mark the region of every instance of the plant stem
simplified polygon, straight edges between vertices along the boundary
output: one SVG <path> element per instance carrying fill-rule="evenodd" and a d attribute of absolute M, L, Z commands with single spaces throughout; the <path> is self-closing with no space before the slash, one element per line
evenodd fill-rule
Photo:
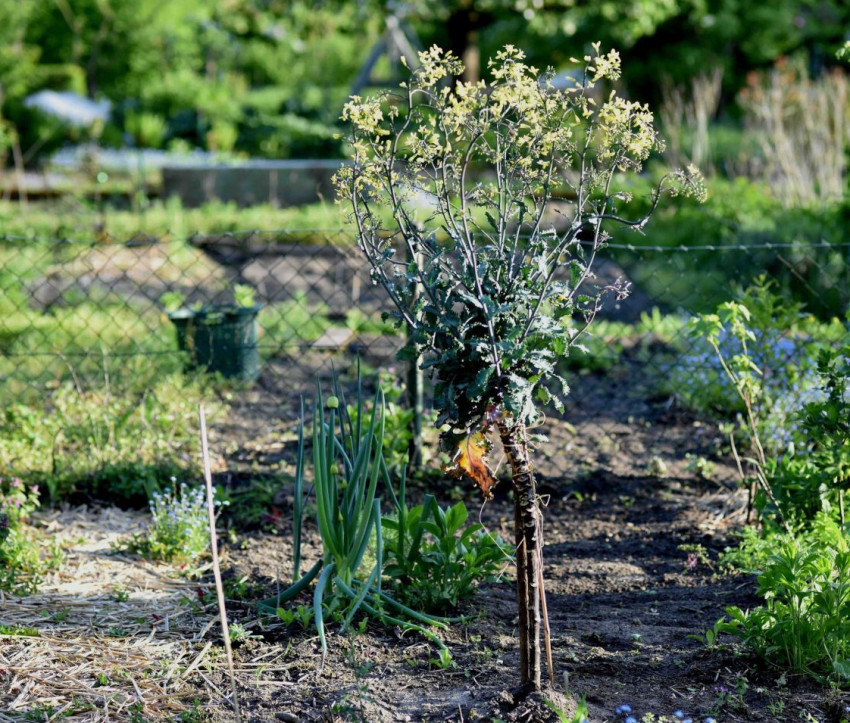
<path fill-rule="evenodd" d="M 521 684 L 535 690 L 541 689 L 541 660 L 540 647 L 541 623 L 541 601 L 539 581 L 542 574 L 542 519 L 536 493 L 536 486 L 529 460 L 526 429 L 522 424 L 509 425 L 502 418 L 497 424 L 507 460 L 510 466 L 515 497 L 515 531 L 517 570 L 517 593 L 519 614 L 520 664 Z"/>

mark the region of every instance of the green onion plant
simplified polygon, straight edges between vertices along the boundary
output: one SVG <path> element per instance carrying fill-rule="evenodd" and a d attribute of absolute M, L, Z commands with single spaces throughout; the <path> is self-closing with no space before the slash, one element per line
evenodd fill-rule
<path fill-rule="evenodd" d="M 450 620 L 420 613 L 398 602 L 381 589 L 384 546 L 381 525 L 381 503 L 376 491 L 380 481 L 390 490 L 390 478 L 383 455 L 384 415 L 383 395 L 379 387 L 369 411 L 363 403 L 361 382 L 358 378 L 355 414 L 349 412 L 341 389 L 335 379 L 333 395 L 325 399 L 319 384 L 313 414 L 313 458 L 316 519 L 323 547 L 323 557 L 300 578 L 301 534 L 304 512 L 304 441 L 302 413 L 295 487 L 294 524 L 294 576 L 292 585 L 278 595 L 259 603 L 260 611 L 275 614 L 280 605 L 306 590 L 314 579 L 313 612 L 324 658 L 327 653 L 325 624 L 327 613 L 342 621 L 341 633 L 348 629 L 355 615 L 362 611 L 382 623 L 416 631 L 433 641 L 440 648 L 442 656 L 449 655 L 445 645 L 429 628 L 433 626 L 446 628 Z"/>

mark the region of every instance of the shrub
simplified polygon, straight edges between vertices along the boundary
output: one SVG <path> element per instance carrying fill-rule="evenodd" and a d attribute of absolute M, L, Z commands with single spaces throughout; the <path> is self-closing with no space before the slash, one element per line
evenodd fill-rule
<path fill-rule="evenodd" d="M 437 46 L 419 54 L 418 66 L 397 97 L 351 98 L 342 115 L 351 125 L 352 166 L 343 167 L 335 178 L 340 196 L 348 201 L 358 229 L 358 244 L 370 263 L 373 279 L 384 287 L 394 306 L 394 317 L 409 330 L 405 359 L 429 354 L 423 365 L 436 370 L 435 405 L 458 469 L 470 474 L 488 497 L 495 480 L 486 468 L 487 430 L 497 431 L 504 445 L 516 497 L 516 548 L 524 552 L 517 556 L 521 681 L 534 688 L 542 686 L 540 653 L 542 552 L 541 516 L 528 449 L 527 428 L 550 402 L 559 409 L 568 390 L 555 363 L 596 316 L 606 294 L 624 298 L 627 292 L 622 280 L 590 292 L 585 282 L 612 229 L 643 230 L 665 193 L 705 196 L 697 169 L 667 174 L 650 193 L 649 210 L 637 217 L 631 214 L 629 195 L 613 190 L 614 176 L 636 175 L 652 152 L 660 147 L 649 108 L 611 93 L 599 107 L 588 94 L 597 82 L 615 82 L 621 74 L 618 52 L 602 53 L 598 42 L 584 59 L 584 74 L 571 88 L 555 89 L 551 77 L 526 64 L 524 53 L 509 44 L 489 62 L 490 83 L 462 82 L 463 63 Z M 543 218 L 556 188 L 569 190 L 572 200 L 560 230 Z M 575 334 L 567 332 L 572 317 L 580 322 Z"/>

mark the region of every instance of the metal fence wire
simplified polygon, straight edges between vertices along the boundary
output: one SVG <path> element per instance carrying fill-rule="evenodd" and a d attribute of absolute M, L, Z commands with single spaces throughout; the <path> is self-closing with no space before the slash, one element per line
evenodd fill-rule
<path fill-rule="evenodd" d="M 123 243 L 98 243 L 19 238 L 0 238 L 0 384 L 6 401 L 41 400 L 66 381 L 86 387 L 127 384 L 142 385 L 147 380 L 185 367 L 192 349 L 180 348 L 177 327 L 165 310 L 177 294 L 187 308 L 233 305 L 236 285 L 249 286 L 258 305 L 256 341 L 249 342 L 256 352 L 255 389 L 283 404 L 297 402 L 299 394 L 311 391 L 316 375 L 350 366 L 358 358 L 367 370 L 391 365 L 404 339 L 381 314 L 389 309 L 385 292 L 372 284 L 366 263 L 347 231 L 265 231 L 196 235 L 186 240 L 169 240 L 137 235 Z M 613 244 L 606 249 L 595 282 L 605 284 L 620 276 L 633 284 L 630 298 L 606 308 L 585 353 L 576 351 L 564 364 L 574 380 L 570 406 L 584 414 L 604 414 L 609 395 L 623 393 L 646 399 L 674 367 L 681 370 L 704 363 L 685 333 L 683 319 L 695 312 L 707 311 L 733 297 L 761 275 L 773 281 L 778 292 L 803 303 L 807 312 L 824 320 L 845 315 L 850 301 L 850 245 L 807 244 L 743 246 L 643 247 Z"/>

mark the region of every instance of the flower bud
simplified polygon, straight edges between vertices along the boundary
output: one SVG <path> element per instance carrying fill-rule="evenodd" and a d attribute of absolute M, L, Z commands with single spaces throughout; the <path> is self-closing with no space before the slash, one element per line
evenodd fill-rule
<path fill-rule="evenodd" d="M 339 405 L 339 399 L 335 396 L 330 396 L 327 401 L 326 405 L 328 409 L 338 409 Z"/>

